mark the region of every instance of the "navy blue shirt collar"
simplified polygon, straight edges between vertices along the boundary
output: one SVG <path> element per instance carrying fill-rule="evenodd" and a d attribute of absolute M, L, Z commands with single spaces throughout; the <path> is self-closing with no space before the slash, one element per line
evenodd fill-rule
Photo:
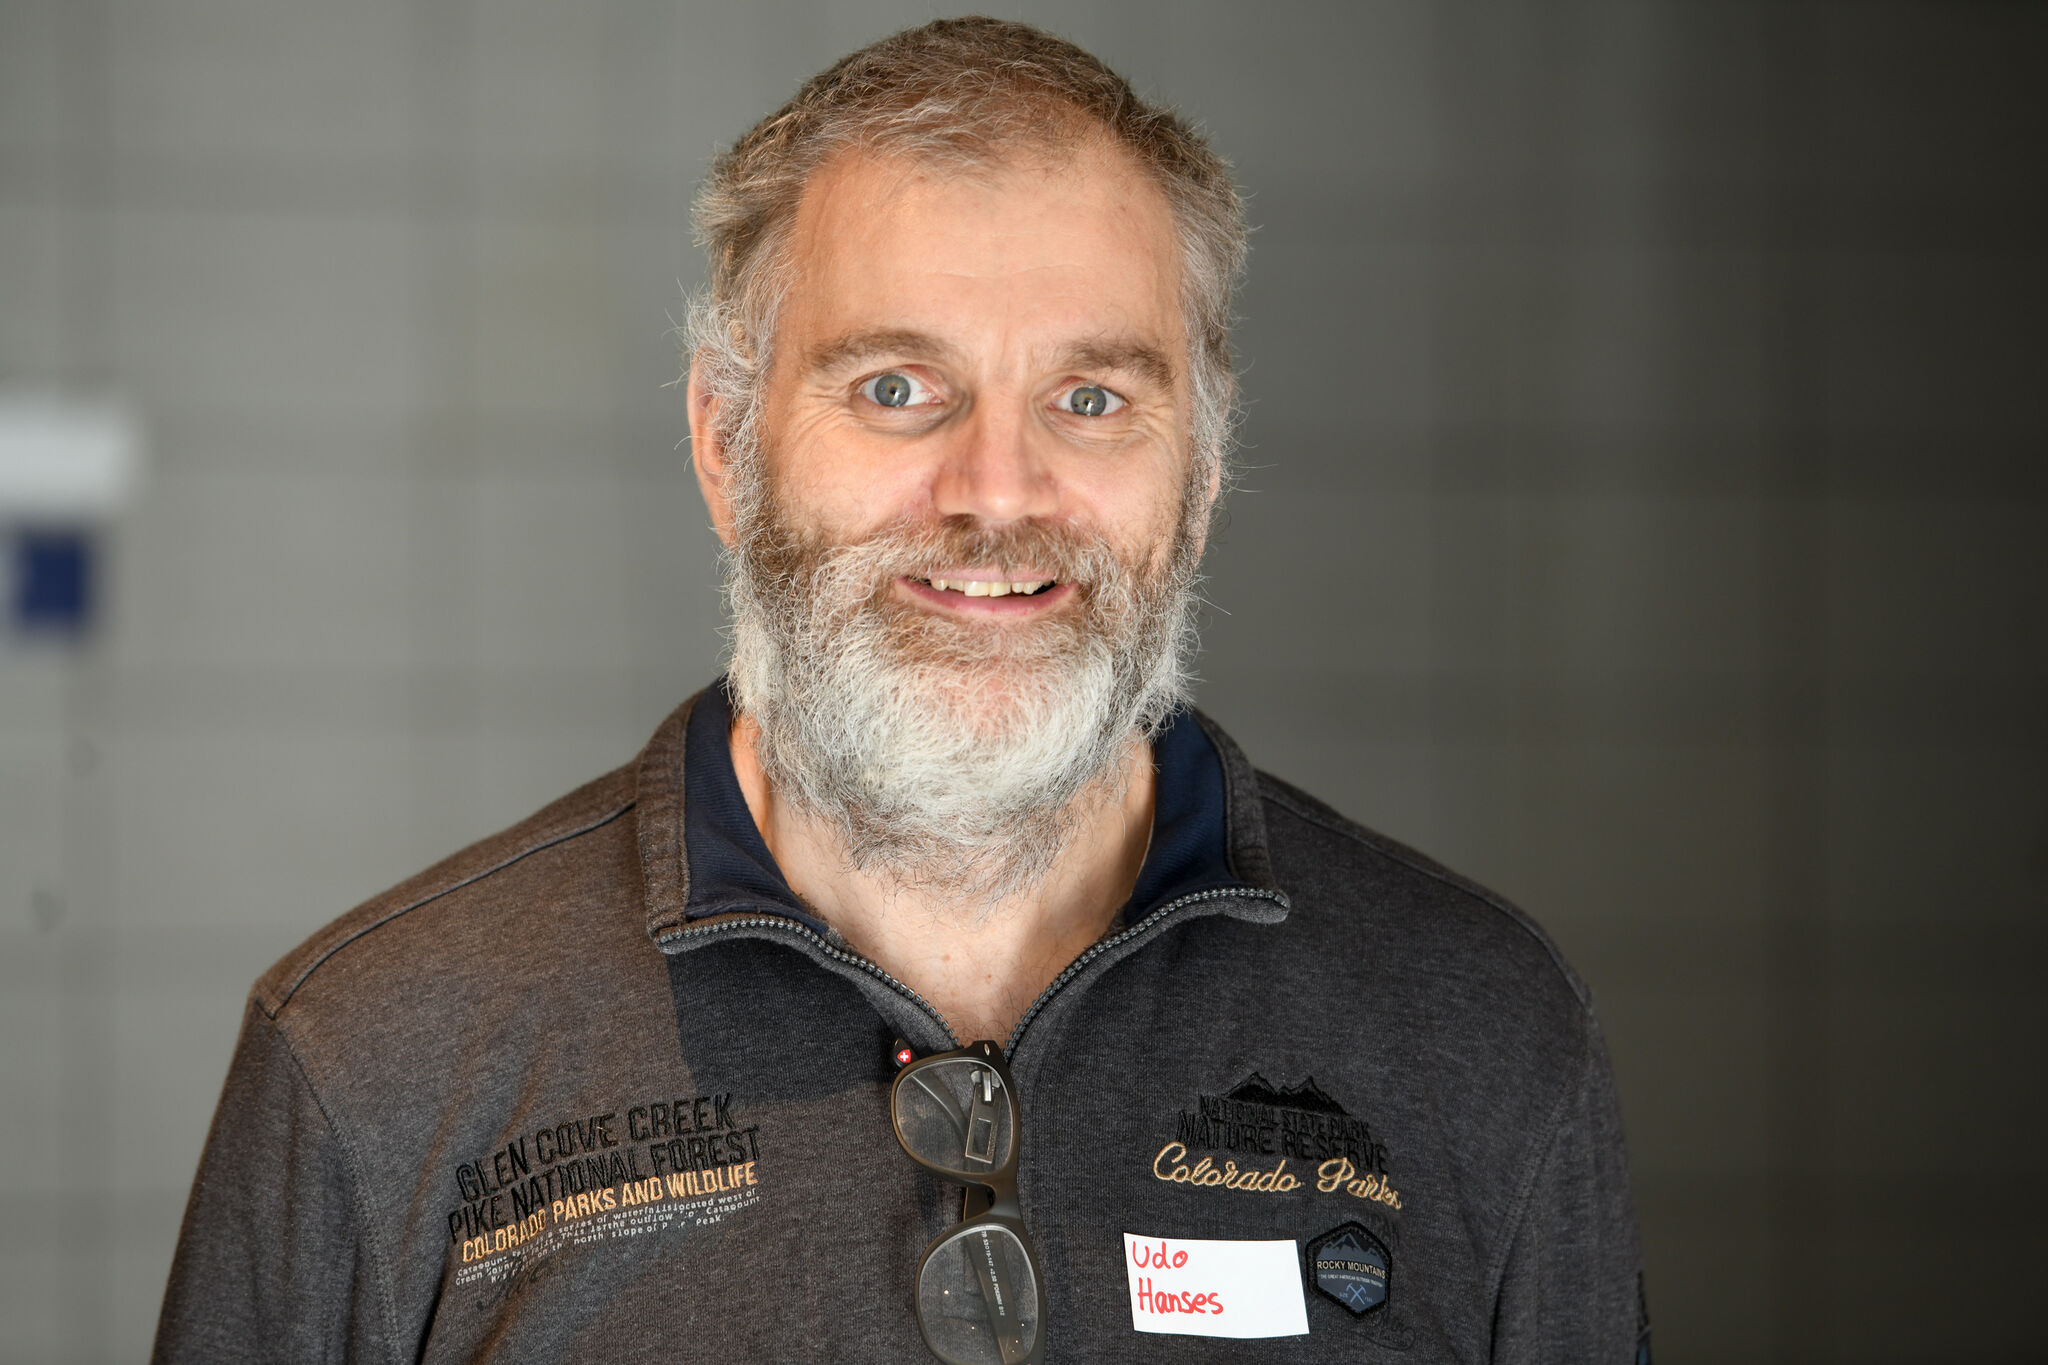
<path fill-rule="evenodd" d="M 683 752 L 683 832 L 688 868 L 686 921 L 741 911 L 781 913 L 828 937 L 832 931 L 803 906 L 778 867 L 748 809 L 732 763 L 730 733 L 734 708 L 723 678 L 702 693 L 689 714 Z M 1121 918 L 1133 921 L 1168 901 L 1203 890 L 1240 884 L 1230 869 L 1227 789 L 1223 764 L 1215 746 L 1190 713 L 1177 712 L 1153 742 L 1157 777 L 1152 839 L 1131 898 Z"/>

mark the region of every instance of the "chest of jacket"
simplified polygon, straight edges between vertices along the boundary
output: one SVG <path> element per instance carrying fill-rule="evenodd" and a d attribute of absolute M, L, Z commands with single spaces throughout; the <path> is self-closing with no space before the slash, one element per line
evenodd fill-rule
<path fill-rule="evenodd" d="M 924 1360 L 912 1310 L 912 1275 L 924 1245 L 960 1218 L 962 1191 L 921 1172 L 898 1148 L 888 1118 L 892 1031 L 861 990 L 774 944 L 741 940 L 674 959 L 674 1017 L 614 1022 L 608 1036 L 648 1040 L 644 1064 L 611 1049 L 600 1065 L 575 1066 L 573 1050 L 537 1059 L 485 1149 L 421 1172 L 408 1256 L 440 1258 L 438 1285 L 424 1326 L 425 1360 L 667 1359 L 690 1341 L 737 1359 Z M 1442 1322 L 1443 1304 L 1481 1304 L 1480 1275 L 1452 1232 L 1455 1193 L 1427 1138 L 1397 1057 L 1357 1047 L 1355 1036 L 1250 986 L 1224 941 L 1249 930 L 1221 921 L 1184 929 L 1191 940 L 1132 958 L 1024 1032 L 1014 1054 L 1023 1111 L 1020 1198 L 1047 1275 L 1049 1359 L 1353 1360 L 1391 1351 L 1408 1360 L 1455 1359 L 1447 1332 L 1484 1334 L 1484 1322 Z M 1137 1332 L 1125 1237 L 1291 1242 L 1301 1262 L 1308 1335 L 1247 1340 Z M 1361 1313 L 1320 1289 L 1310 1247 L 1344 1228 L 1372 1257 L 1385 1291 Z"/>

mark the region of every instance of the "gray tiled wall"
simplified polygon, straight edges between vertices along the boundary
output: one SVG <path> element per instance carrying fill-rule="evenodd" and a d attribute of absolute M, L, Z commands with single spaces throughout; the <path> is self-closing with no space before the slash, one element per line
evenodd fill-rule
<path fill-rule="evenodd" d="M 2041 372 L 2048 341 L 2048 210 L 2041 167 L 2048 9 L 2000 4 L 1241 4 L 995 5 L 1062 28 L 1201 116 L 1240 168 L 1260 226 L 1241 339 L 1249 406 L 1244 476 L 1213 557 L 1204 700 L 1266 765 L 1518 898 L 1551 926 L 1597 989 L 1623 1081 L 1662 1360 L 2016 1361 L 2033 1354 L 2044 1191 L 2035 1157 L 2048 837 L 2041 697 L 2048 663 Z M 290 943 L 357 900 L 621 760 L 719 661 L 715 552 L 684 463 L 669 326 L 699 269 L 686 241 L 686 197 L 707 156 L 832 56 L 931 10 L 926 3 L 703 5 L 264 0 L 0 0 L 0 385 L 124 395 L 150 434 L 150 477 L 111 537 L 103 628 L 82 648 L 0 646 L 0 1361 L 140 1360 L 247 982 Z"/>

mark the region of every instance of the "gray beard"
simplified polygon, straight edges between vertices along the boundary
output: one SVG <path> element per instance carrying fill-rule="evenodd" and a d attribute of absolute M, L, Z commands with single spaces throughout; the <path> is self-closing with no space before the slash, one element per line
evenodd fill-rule
<path fill-rule="evenodd" d="M 758 727 L 757 756 L 777 795 L 834 833 L 851 869 L 975 917 L 1041 886 L 1071 843 L 1082 818 L 1115 807 L 1132 744 L 1148 740 L 1188 695 L 1194 647 L 1199 536 L 1187 491 L 1168 555 L 1151 570 L 1122 563 L 1101 537 L 1071 527 L 1032 523 L 993 528 L 966 517 L 895 524 L 856 544 L 836 545 L 791 530 L 773 494 L 743 470 L 734 501 L 738 549 L 728 557 L 727 592 L 734 623 L 730 678 L 739 708 Z M 1019 625 L 961 623 L 900 601 L 893 581 L 947 564 L 988 565 L 1022 578 L 1027 570 L 1077 585 L 1077 598 L 1045 620 Z"/>

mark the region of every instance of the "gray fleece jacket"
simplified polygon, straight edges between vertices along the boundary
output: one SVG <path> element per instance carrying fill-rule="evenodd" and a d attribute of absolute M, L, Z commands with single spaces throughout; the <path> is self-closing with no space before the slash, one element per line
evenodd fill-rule
<path fill-rule="evenodd" d="M 924 1000 L 857 955 L 791 893 L 748 815 L 730 764 L 728 695 L 716 684 L 671 715 L 636 761 L 333 922 L 257 982 L 185 1218 L 155 1346 L 157 1362 L 928 1361 L 911 1305 L 919 1252 L 961 1216 L 961 1192 L 916 1168 L 893 1139 L 887 1101 L 898 1039 L 919 1055 L 962 1045 Z M 1021 1106 L 1019 1198 L 1046 1274 L 1048 1361 L 1628 1362 L 1647 1357 L 1638 1240 L 1608 1059 L 1587 991 L 1530 919 L 1498 898 L 1254 769 L 1213 723 L 1188 712 L 1155 742 L 1159 810 L 1138 890 L 1109 932 L 1053 983 L 1006 1042 Z M 1249 1339 L 1159 1331 L 1159 1295 L 1140 1296 L 1127 1237 L 1292 1243 L 1300 1280 L 1259 1294 L 1301 1295 L 1307 1333 Z"/>

